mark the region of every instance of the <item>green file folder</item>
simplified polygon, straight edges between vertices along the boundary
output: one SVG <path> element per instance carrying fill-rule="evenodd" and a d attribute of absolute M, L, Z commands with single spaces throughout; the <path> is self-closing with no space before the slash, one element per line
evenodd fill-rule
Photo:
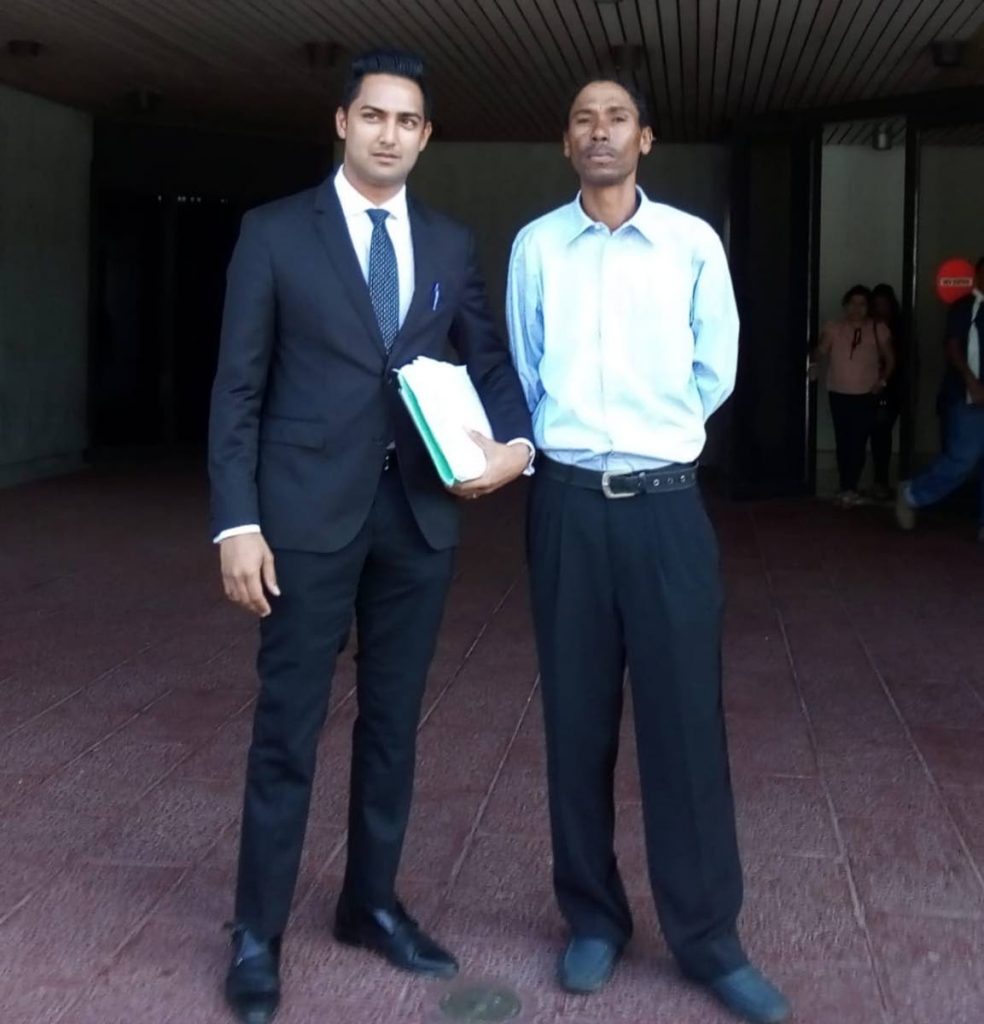
<path fill-rule="evenodd" d="M 457 482 L 450 465 L 431 429 L 410 386 L 401 371 L 397 371 L 400 395 L 429 454 L 443 484 L 448 487 L 453 486 Z"/>

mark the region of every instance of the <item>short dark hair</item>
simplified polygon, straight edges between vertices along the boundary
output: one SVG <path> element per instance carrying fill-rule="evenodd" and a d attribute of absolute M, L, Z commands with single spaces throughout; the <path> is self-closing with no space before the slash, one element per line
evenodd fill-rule
<path fill-rule="evenodd" d="M 356 55 L 351 61 L 342 91 L 341 106 L 347 111 L 358 94 L 365 76 L 379 74 L 400 77 L 414 82 L 420 89 L 423 96 L 425 118 L 430 121 L 432 114 L 432 98 L 426 75 L 426 66 L 422 57 L 411 52 L 395 49 L 377 49 Z"/>
<path fill-rule="evenodd" d="M 617 85 L 626 91 L 636 108 L 641 127 L 652 127 L 652 122 L 649 104 L 645 95 L 635 84 L 632 80 L 616 76 L 598 75 L 581 80 L 570 94 L 566 108 L 564 130 L 568 128 L 575 101 L 582 91 L 590 85 L 598 83 L 609 83 Z"/>
<path fill-rule="evenodd" d="M 855 296 L 862 296 L 867 302 L 871 302 L 871 291 L 864 285 L 859 284 L 850 288 L 844 295 L 841 302 L 842 306 L 846 306 Z"/>

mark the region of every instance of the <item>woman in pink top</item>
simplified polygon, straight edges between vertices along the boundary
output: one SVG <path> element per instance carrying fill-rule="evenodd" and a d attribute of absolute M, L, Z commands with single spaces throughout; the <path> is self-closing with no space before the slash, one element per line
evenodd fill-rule
<path fill-rule="evenodd" d="M 841 319 L 827 323 L 822 330 L 817 348 L 819 355 L 827 358 L 827 386 L 835 434 L 840 485 L 836 501 L 845 507 L 862 503 L 857 488 L 865 462 L 867 445 L 874 423 L 878 398 L 894 368 L 894 357 L 889 329 L 869 318 L 870 291 L 858 284 L 849 290 L 843 300 L 844 315 Z"/>

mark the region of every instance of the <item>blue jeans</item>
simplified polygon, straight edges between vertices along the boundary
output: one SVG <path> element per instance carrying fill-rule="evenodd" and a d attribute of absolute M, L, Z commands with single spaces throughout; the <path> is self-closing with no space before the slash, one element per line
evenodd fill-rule
<path fill-rule="evenodd" d="M 910 482 L 907 495 L 910 504 L 918 508 L 936 503 L 958 488 L 974 470 L 978 469 L 980 476 L 980 500 L 979 513 L 981 524 L 984 525 L 984 406 L 959 404 L 950 407 L 946 412 L 946 444 L 944 452 Z"/>

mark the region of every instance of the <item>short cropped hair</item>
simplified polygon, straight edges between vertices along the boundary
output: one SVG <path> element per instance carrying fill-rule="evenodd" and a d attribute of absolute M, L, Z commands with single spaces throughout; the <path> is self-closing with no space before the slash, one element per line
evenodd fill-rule
<path fill-rule="evenodd" d="M 651 114 L 647 100 L 642 91 L 630 80 L 615 76 L 600 75 L 583 79 L 571 93 L 568 100 L 565 114 L 564 129 L 568 128 L 575 101 L 580 93 L 591 84 L 602 83 L 609 83 L 617 85 L 626 91 L 636 108 L 641 127 L 652 127 Z"/>
<path fill-rule="evenodd" d="M 379 49 L 362 53 L 354 57 L 349 67 L 341 97 L 341 106 L 347 111 L 358 94 L 364 78 L 369 75 L 379 74 L 405 78 L 417 84 L 423 95 L 425 119 L 430 120 L 432 115 L 432 98 L 426 75 L 426 67 L 423 58 L 411 52 L 393 49 Z"/>

